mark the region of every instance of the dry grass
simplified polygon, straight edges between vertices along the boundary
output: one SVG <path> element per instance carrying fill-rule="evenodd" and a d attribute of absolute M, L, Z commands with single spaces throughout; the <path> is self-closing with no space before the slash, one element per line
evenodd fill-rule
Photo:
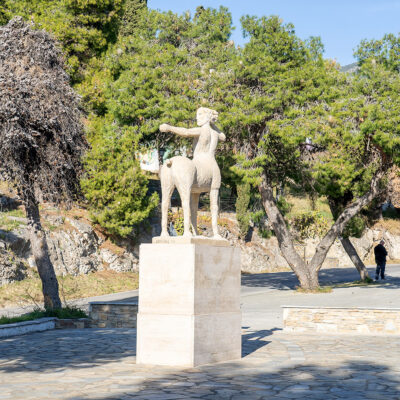
<path fill-rule="evenodd" d="M 316 206 L 315 210 L 313 210 L 311 200 L 307 197 L 300 197 L 288 195 L 285 199 L 293 206 L 289 212 L 286 216 L 287 219 L 291 219 L 295 216 L 299 214 L 312 211 L 319 211 L 322 215 L 328 219 L 328 221 L 333 223 L 333 218 L 326 198 L 318 198 L 316 202 Z"/>
<path fill-rule="evenodd" d="M 379 284 L 372 279 L 373 278 L 367 277 L 369 278 L 365 281 L 359 280 L 351 282 L 345 282 L 334 284 L 331 285 L 332 288 L 347 288 L 358 287 L 362 287 Z"/>
<path fill-rule="evenodd" d="M 400 235 L 400 220 L 398 219 L 382 219 L 384 220 L 380 220 L 374 224 L 371 228 L 371 229 L 382 230 L 387 231 L 394 235 Z"/>
<path fill-rule="evenodd" d="M 244 275 L 251 275 L 266 274 L 268 273 L 269 274 L 281 272 L 292 272 L 291 268 L 290 267 L 280 266 L 282 267 L 278 267 L 271 269 L 272 268 L 268 268 L 262 269 L 256 272 L 246 271 L 242 271 L 241 274 Z"/>
<path fill-rule="evenodd" d="M 322 286 L 318 288 L 313 290 L 309 289 L 304 289 L 300 287 L 296 287 L 296 292 L 304 294 L 316 294 L 327 293 L 331 293 L 333 289 L 332 288 L 331 286 Z"/>
<path fill-rule="evenodd" d="M 112 271 L 100 271 L 86 275 L 58 277 L 61 298 L 66 301 L 79 298 L 89 297 L 125 291 L 134 290 L 138 288 L 138 273 L 132 272 L 117 273 Z M 17 306 L 21 306 L 35 303 L 39 305 L 43 303 L 43 298 L 41 290 L 41 281 L 34 272 L 34 276 L 27 279 L 0 287 L 0 307 Z"/>

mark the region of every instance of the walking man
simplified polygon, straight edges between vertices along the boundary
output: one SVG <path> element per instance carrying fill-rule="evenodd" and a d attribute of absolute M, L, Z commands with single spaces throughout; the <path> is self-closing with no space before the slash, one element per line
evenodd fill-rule
<path fill-rule="evenodd" d="M 375 260 L 377 265 L 376 269 L 375 280 L 379 280 L 379 274 L 381 277 L 381 279 L 385 279 L 385 271 L 387 251 L 385 247 L 384 246 L 384 240 L 382 239 L 378 245 L 374 248 Z"/>

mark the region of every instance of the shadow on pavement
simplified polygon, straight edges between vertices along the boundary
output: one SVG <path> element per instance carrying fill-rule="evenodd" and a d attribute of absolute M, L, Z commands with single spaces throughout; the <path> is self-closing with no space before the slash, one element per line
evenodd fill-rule
<path fill-rule="evenodd" d="M 124 358 L 136 356 L 136 329 L 68 329 L 64 330 L 54 330 L 12 337 L 0 340 L 0 371 L 5 373 L 30 371 L 45 372 L 53 372 L 77 368 L 90 368 L 101 363 L 115 362 Z"/>
<path fill-rule="evenodd" d="M 254 274 L 243 274 L 241 278 L 241 284 L 245 287 L 260 287 L 268 289 L 289 290 L 293 289 L 298 285 L 298 281 L 295 275 L 292 271 L 287 271 L 283 272 Z M 355 268 L 332 268 L 328 269 L 322 269 L 319 274 L 320 285 L 333 285 L 343 283 L 353 282 L 360 279 L 358 272 Z M 400 269 L 398 265 L 387 265 L 386 270 L 387 279 L 383 281 L 380 280 L 374 284 L 374 287 L 378 286 L 389 289 L 400 289 Z M 375 267 L 368 267 L 368 272 L 370 277 L 374 278 L 375 274 Z M 371 286 L 360 286 L 367 289 Z"/>
<path fill-rule="evenodd" d="M 290 356 L 284 361 L 277 362 L 267 356 L 263 359 L 259 357 L 255 359 L 245 357 L 239 361 L 222 363 L 187 369 L 135 366 L 135 330 L 121 329 L 55 330 L 0 340 L 0 373 L 18 373 L 18 380 L 26 373 L 36 374 L 61 372 L 66 370 L 77 369 L 82 379 L 77 387 L 71 386 L 70 392 L 79 392 L 79 396 L 65 391 L 61 397 L 63 378 L 68 385 L 68 375 L 60 378 L 60 388 L 56 388 L 58 395 L 52 398 L 74 400 L 95 399 L 99 400 L 146 399 L 158 399 L 163 400 L 200 398 L 205 399 L 268 399 L 272 398 L 331 399 L 399 399 L 400 378 L 398 374 L 398 364 L 392 367 L 373 360 L 352 360 L 353 355 L 349 353 L 348 360 L 336 360 L 332 353 L 332 362 L 326 359 L 327 354 L 322 353 L 321 363 L 308 365 L 306 361 L 290 361 Z M 85 385 L 86 370 L 101 365 L 106 368 L 108 363 L 126 362 L 129 358 L 127 369 L 93 385 Z M 245 332 L 243 339 L 244 357 L 271 342 L 263 340 L 272 335 L 276 329 Z M 12 387 L 12 381 L 6 387 Z"/>
<path fill-rule="evenodd" d="M 361 400 L 370 399 L 390 400 L 399 399 L 398 388 L 400 384 L 399 377 L 386 366 L 375 362 L 348 361 L 336 366 L 302 365 L 292 365 L 264 371 L 256 365 L 245 366 L 238 363 L 226 363 L 178 371 L 169 374 L 165 371 L 161 375 L 156 369 L 153 378 L 134 383 L 130 388 L 126 381 L 121 390 L 116 389 L 104 395 L 92 396 L 68 397 L 68 400 L 79 400 L 86 399 L 100 400 L 145 399 L 242 399 L 250 400 L 261 399 L 322 399 L 326 400 L 341 399 Z"/>
<path fill-rule="evenodd" d="M 274 328 L 269 330 L 264 330 L 246 331 L 246 333 L 242 334 L 242 357 L 245 357 L 270 343 L 271 342 L 263 339 L 270 336 L 276 331 L 281 331 L 281 328 Z M 249 327 L 243 327 L 245 329 Z"/>
<path fill-rule="evenodd" d="M 0 372 L 12 372 L 35 371 L 40 372 L 51 371 L 55 372 L 68 368 L 89 368 L 100 363 L 114 362 L 124 358 L 136 356 L 136 329 L 87 329 L 85 330 L 55 330 L 13 337 L 0 340 Z M 281 331 L 280 327 L 267 330 L 249 330 L 249 327 L 244 327 L 246 330 L 242 336 L 242 358 L 271 343 L 265 339 L 276 331 Z"/>

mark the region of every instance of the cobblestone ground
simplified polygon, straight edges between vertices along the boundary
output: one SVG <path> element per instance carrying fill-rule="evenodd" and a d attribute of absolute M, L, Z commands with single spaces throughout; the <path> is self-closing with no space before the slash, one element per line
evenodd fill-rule
<path fill-rule="evenodd" d="M 324 399 L 400 399 L 400 337 L 296 335 L 283 333 L 280 329 L 253 331 L 249 328 L 243 331 L 243 358 L 239 361 L 188 369 L 180 369 L 140 366 L 135 364 L 135 330 L 116 329 L 98 330 L 94 329 L 49 331 L 0 340 L 0 399 L 66 399 L 70 400 L 87 399 L 109 400 L 114 399 L 158 399 L 162 400 L 183 399 Z"/>

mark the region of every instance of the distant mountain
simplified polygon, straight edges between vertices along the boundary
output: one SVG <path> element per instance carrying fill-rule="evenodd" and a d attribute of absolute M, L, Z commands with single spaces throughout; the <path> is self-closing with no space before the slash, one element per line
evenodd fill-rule
<path fill-rule="evenodd" d="M 347 73 L 353 73 L 357 71 L 358 67 L 358 63 L 356 61 L 355 63 L 349 64 L 341 67 L 341 71 Z"/>

